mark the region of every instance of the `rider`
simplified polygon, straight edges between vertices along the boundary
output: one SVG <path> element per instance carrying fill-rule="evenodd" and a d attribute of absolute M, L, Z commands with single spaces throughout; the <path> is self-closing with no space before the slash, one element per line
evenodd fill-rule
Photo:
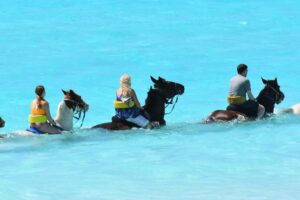
<path fill-rule="evenodd" d="M 44 98 L 46 94 L 44 86 L 40 85 L 38 85 L 35 90 L 36 96 L 37 94 L 36 99 L 33 100 L 31 104 L 31 113 L 29 116 L 30 128 L 35 128 L 42 132 L 52 134 L 58 134 L 62 132 L 56 128 L 52 126 L 56 124 L 54 120 L 52 119 L 49 108 L 49 104 Z"/>
<path fill-rule="evenodd" d="M 247 76 L 248 70 L 248 66 L 244 64 L 240 64 L 237 68 L 238 75 L 235 76 L 231 78 L 230 82 L 229 95 L 227 99 L 229 104 L 229 105 L 226 110 L 231 110 L 240 112 L 251 118 L 257 118 L 255 117 L 261 118 L 264 114 L 265 110 L 264 106 L 261 105 L 257 103 L 251 91 L 250 81 L 246 78 Z M 246 100 L 246 93 L 248 96 L 248 100 Z"/>
<path fill-rule="evenodd" d="M 136 95 L 135 91 L 131 87 L 131 79 L 130 75 L 126 74 L 125 74 L 121 76 L 120 81 L 120 88 L 117 90 L 116 95 L 116 100 L 114 101 L 114 105 L 116 112 L 116 117 L 119 119 L 127 121 L 135 124 L 140 127 L 147 128 L 151 128 L 152 124 L 149 121 L 142 113 L 146 115 L 147 115 L 143 108 L 141 106 Z"/>

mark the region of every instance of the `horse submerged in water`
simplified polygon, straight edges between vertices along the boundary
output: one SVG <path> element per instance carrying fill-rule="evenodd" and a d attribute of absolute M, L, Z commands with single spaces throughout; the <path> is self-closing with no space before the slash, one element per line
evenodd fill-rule
<path fill-rule="evenodd" d="M 283 93 L 281 91 L 276 78 L 273 80 L 266 80 L 262 78 L 262 81 L 265 86 L 260 92 L 257 98 L 257 102 L 265 107 L 265 116 L 272 114 L 273 114 L 274 110 L 275 104 L 279 104 L 284 98 L 285 97 Z M 249 117 L 242 113 L 230 110 L 217 110 L 213 112 L 206 118 L 205 122 L 207 123 L 219 121 L 245 120 L 250 119 Z"/>
<path fill-rule="evenodd" d="M 64 95 L 64 99 L 58 104 L 58 108 L 56 116 L 54 122 L 55 120 L 56 124 L 55 127 L 63 131 L 71 131 L 73 127 L 73 118 L 80 120 L 82 116 L 82 118 L 81 127 L 85 117 L 85 113 L 89 110 L 89 105 L 82 99 L 80 95 L 76 93 L 72 90 L 67 90 L 69 91 L 62 90 L 62 91 Z M 48 134 L 46 133 L 40 132 L 40 131 L 34 128 L 30 128 L 25 131 L 17 131 L 16 133 L 20 135 L 45 134 Z M 83 112 L 83 117 L 82 115 Z"/>
<path fill-rule="evenodd" d="M 149 114 L 149 122 L 159 122 L 159 125 L 162 126 L 166 124 L 164 118 L 165 114 L 165 110 L 168 105 L 173 104 L 172 111 L 178 99 L 178 95 L 182 95 L 184 92 L 184 86 L 181 84 L 169 81 L 166 80 L 160 77 L 157 80 L 151 76 L 151 79 L 154 84 L 154 88 L 150 87 L 150 90 L 148 91 L 148 95 L 146 99 L 145 104 L 143 107 L 145 111 Z M 104 123 L 96 125 L 91 128 L 100 128 L 110 130 L 127 130 L 137 126 L 135 124 L 125 121 L 119 119 L 115 117 L 113 117 L 111 122 Z M 177 96 L 176 100 L 173 102 L 175 96 Z"/>

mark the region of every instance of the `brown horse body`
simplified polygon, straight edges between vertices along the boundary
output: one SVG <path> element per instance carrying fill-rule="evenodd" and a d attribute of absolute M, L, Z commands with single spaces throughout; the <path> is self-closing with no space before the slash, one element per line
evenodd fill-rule
<path fill-rule="evenodd" d="M 244 114 L 239 112 L 227 110 L 217 110 L 212 113 L 211 114 L 205 121 L 207 123 L 219 121 L 224 121 L 241 120 L 246 120 L 249 118 Z"/>
<path fill-rule="evenodd" d="M 100 128 L 113 131 L 116 130 L 128 130 L 134 127 L 130 125 L 125 122 L 106 122 L 108 123 L 104 123 L 91 127 L 94 128 Z"/>

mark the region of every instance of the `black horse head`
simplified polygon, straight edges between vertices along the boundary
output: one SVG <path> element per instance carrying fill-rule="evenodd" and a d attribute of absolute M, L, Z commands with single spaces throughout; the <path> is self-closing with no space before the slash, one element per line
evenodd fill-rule
<path fill-rule="evenodd" d="M 0 116 L 0 128 L 4 127 L 5 126 L 5 122 Z"/>
<path fill-rule="evenodd" d="M 151 87 L 148 93 L 148 96 L 145 102 L 145 104 L 144 108 L 150 116 L 150 121 L 158 121 L 161 125 L 165 125 L 164 114 L 165 116 L 165 104 L 173 104 L 173 98 L 177 95 L 182 95 L 184 92 L 184 86 L 181 84 L 169 81 L 166 80 L 160 77 L 157 80 L 151 76 L 151 79 L 154 84 L 154 89 Z"/>
<path fill-rule="evenodd" d="M 165 80 L 164 78 L 159 77 L 157 80 L 151 76 L 151 79 L 154 84 L 154 88 L 161 90 L 162 90 L 166 98 L 170 99 L 177 95 L 180 95 L 184 93 L 184 86 L 181 84 Z"/>
<path fill-rule="evenodd" d="M 280 87 L 277 81 L 277 77 L 273 80 L 266 80 L 262 78 L 262 81 L 265 85 L 264 89 L 260 92 L 257 98 L 258 102 L 265 107 L 266 111 L 264 112 L 269 113 L 273 113 L 274 109 L 275 103 L 278 104 L 283 100 L 284 100 L 284 94 L 280 89 Z"/>
<path fill-rule="evenodd" d="M 89 105 L 82 99 L 80 95 L 76 94 L 73 90 L 69 90 L 69 91 L 62 90 L 62 91 L 64 94 L 65 95 L 64 100 L 67 106 L 71 109 L 76 110 L 80 112 L 85 112 L 89 109 Z"/>

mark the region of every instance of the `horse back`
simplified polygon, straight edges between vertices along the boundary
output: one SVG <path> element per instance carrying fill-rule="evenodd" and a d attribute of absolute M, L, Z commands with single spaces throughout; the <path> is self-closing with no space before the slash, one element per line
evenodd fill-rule
<path fill-rule="evenodd" d="M 128 130 L 132 128 L 132 126 L 130 126 L 121 122 L 108 122 L 106 123 L 99 124 L 97 125 L 92 127 L 93 129 L 98 128 L 100 128 L 110 130 Z"/>
<path fill-rule="evenodd" d="M 209 121 L 229 121 L 242 118 L 245 119 L 248 117 L 242 113 L 234 111 L 228 110 L 217 110 L 213 112 L 212 113 L 208 118 Z"/>

